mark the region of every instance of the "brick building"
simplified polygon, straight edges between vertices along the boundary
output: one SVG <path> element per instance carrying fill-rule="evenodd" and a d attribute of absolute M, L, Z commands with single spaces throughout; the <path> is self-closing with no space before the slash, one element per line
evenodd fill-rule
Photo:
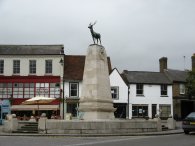
<path fill-rule="evenodd" d="M 163 57 L 159 59 L 160 67 L 160 72 L 164 72 L 169 79 L 173 84 L 172 91 L 173 89 L 173 114 L 174 114 L 176 118 L 181 119 L 185 118 L 190 112 L 195 111 L 195 99 L 189 99 L 189 97 L 187 97 L 185 88 L 187 76 L 188 76 L 188 71 L 185 70 L 185 71 L 180 70 L 168 69 L 167 64 L 167 60 L 169 60 L 165 57 Z M 195 56 L 192 56 L 192 69 L 195 68 Z"/>

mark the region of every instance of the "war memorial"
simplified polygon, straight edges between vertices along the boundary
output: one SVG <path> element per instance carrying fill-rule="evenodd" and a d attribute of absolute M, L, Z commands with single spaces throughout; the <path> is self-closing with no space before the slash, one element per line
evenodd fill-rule
<path fill-rule="evenodd" d="M 81 97 L 79 103 L 79 109 L 80 114 L 79 119 L 69 120 L 64 120 L 48 119 L 45 117 L 41 117 L 38 122 L 38 132 L 45 134 L 57 134 L 86 135 L 95 134 L 100 135 L 104 134 L 119 135 L 127 135 L 133 133 L 152 132 L 161 131 L 161 124 L 159 119 L 157 118 L 149 120 L 141 119 L 135 119 L 131 120 L 127 119 L 115 119 L 114 114 L 115 109 L 113 106 L 113 101 L 111 96 L 109 75 L 108 68 L 106 50 L 101 43 L 101 34 L 94 32 L 93 27 L 95 23 L 93 24 L 90 23 L 89 27 L 94 43 L 88 46 L 86 55 L 84 71 L 83 79 L 82 92 Z M 20 124 L 13 118 L 5 122 L 5 131 L 10 132 L 16 131 Z"/>

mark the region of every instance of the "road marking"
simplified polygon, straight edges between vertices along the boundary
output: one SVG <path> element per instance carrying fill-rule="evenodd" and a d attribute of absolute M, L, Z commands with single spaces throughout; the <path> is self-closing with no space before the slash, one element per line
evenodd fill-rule
<path fill-rule="evenodd" d="M 64 145 L 62 146 L 80 146 L 87 145 L 98 144 L 109 143 L 114 142 L 118 142 L 130 140 L 133 140 L 146 138 L 156 137 L 154 136 L 143 136 L 139 137 L 135 137 L 127 138 L 118 139 L 106 140 L 93 142 L 89 142 L 76 144 Z"/>

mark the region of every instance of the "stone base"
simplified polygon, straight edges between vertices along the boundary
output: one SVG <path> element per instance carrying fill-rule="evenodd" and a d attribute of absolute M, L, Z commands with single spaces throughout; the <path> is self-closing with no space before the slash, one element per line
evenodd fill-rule
<path fill-rule="evenodd" d="M 153 120 L 109 120 L 89 121 L 84 121 L 86 120 L 80 121 L 74 121 L 56 120 L 47 120 L 46 123 L 46 129 L 38 129 L 42 131 L 46 130 L 45 131 L 45 133 L 52 134 L 81 134 L 79 135 L 86 134 L 100 134 L 121 135 L 125 135 L 137 133 L 150 132 L 154 132 L 158 131 L 158 125 L 157 121 Z"/>
<path fill-rule="evenodd" d="M 107 120 L 105 119 L 109 120 L 114 119 L 115 118 L 113 114 L 114 113 L 108 112 L 86 112 L 85 114 L 84 112 L 83 119 L 93 120 L 91 121 L 96 120 L 100 120 L 102 119 Z"/>

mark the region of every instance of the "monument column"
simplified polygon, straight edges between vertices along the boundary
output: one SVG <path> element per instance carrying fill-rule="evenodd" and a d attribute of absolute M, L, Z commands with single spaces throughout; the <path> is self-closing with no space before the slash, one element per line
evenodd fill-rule
<path fill-rule="evenodd" d="M 86 58 L 85 61 L 84 73 L 83 78 L 82 91 L 80 99 L 79 110 L 81 112 L 83 112 L 83 119 L 86 120 L 105 120 L 114 119 L 114 114 L 115 108 L 113 108 L 113 101 L 111 95 L 111 90 L 109 76 L 107 58 L 106 52 L 104 47 L 100 45 L 94 44 L 93 44 L 88 47 Z"/>

